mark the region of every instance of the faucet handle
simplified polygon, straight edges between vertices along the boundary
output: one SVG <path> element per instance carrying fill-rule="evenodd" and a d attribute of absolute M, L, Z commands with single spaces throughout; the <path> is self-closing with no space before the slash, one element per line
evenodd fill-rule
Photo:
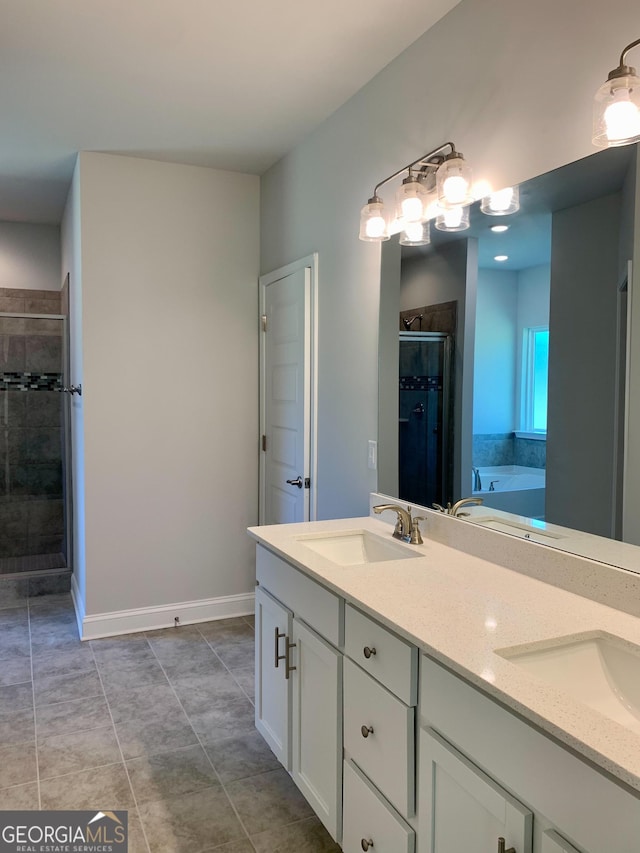
<path fill-rule="evenodd" d="M 427 520 L 427 517 L 423 516 L 416 516 L 412 518 L 410 541 L 410 544 L 423 544 L 423 540 L 419 526 L 419 522 L 423 520 Z"/>

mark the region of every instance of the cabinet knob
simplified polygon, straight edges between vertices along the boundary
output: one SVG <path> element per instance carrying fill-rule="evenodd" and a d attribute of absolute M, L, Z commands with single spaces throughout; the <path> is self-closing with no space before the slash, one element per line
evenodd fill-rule
<path fill-rule="evenodd" d="M 376 649 L 371 647 L 365 646 L 363 650 L 364 655 L 366 659 L 368 659 L 376 655 Z"/>
<path fill-rule="evenodd" d="M 362 837 L 361 842 L 361 847 L 363 851 L 366 851 L 374 846 L 373 841 L 370 839 L 368 840 Z"/>
<path fill-rule="evenodd" d="M 374 731 L 373 727 L 363 725 L 361 728 L 361 733 L 364 738 L 368 738 L 369 734 L 372 734 Z"/>
<path fill-rule="evenodd" d="M 498 853 L 516 853 L 515 847 L 512 847 L 505 849 L 506 842 L 504 837 L 498 837 Z"/>

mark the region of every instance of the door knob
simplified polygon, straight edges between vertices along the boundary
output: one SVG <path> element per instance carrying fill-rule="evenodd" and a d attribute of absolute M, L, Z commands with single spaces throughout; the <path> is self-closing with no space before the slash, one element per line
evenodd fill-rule
<path fill-rule="evenodd" d="M 298 478 L 292 479 L 288 479 L 286 480 L 287 484 L 293 485 L 298 487 L 300 490 L 303 486 L 303 482 L 300 476 L 296 477 Z"/>

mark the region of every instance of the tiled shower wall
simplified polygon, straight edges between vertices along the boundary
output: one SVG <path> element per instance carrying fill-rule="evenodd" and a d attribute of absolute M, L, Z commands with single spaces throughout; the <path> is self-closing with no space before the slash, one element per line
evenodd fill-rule
<path fill-rule="evenodd" d="M 546 441 L 534 439 L 517 438 L 513 432 L 504 434 L 478 434 L 473 436 L 473 448 L 472 455 L 474 467 L 491 467 L 513 465 L 546 469 Z"/>
<path fill-rule="evenodd" d="M 58 319 L 0 317 L 0 558 L 62 553 L 64 549 L 64 512 L 62 462 L 63 441 L 62 394 L 50 389 L 60 384 L 63 353 L 63 322 Z M 0 289 L 0 312 L 46 314 L 60 314 L 60 292 Z"/>

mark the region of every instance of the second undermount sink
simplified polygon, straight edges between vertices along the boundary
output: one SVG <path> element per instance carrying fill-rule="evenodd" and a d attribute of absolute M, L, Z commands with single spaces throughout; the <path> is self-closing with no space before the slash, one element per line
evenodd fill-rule
<path fill-rule="evenodd" d="M 347 531 L 301 535 L 296 537 L 296 542 L 339 565 L 352 565 L 419 557 L 420 554 L 391 539 L 384 538 L 365 530 L 352 530 Z"/>
<path fill-rule="evenodd" d="M 534 675 L 572 695 L 572 697 L 635 732 L 640 733 L 640 648 L 613 635 L 603 632 L 592 632 L 578 637 L 560 638 L 556 641 L 525 647 L 520 651 L 518 647 L 499 650 L 496 653 Z"/>

